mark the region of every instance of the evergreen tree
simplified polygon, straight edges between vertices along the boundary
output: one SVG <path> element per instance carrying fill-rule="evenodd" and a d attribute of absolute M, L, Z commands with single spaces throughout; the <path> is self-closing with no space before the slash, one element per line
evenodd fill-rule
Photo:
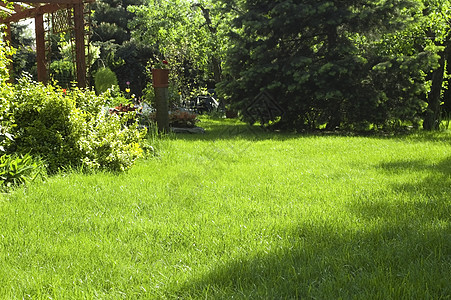
<path fill-rule="evenodd" d="M 263 91 L 273 96 L 275 102 L 282 109 L 279 114 L 272 114 L 272 120 L 279 120 L 278 125 L 290 128 L 318 128 L 324 125 L 331 129 L 341 126 L 363 129 L 371 124 L 381 126 L 400 121 L 418 122 L 417 118 L 424 106 L 425 76 L 437 57 L 424 49 L 406 52 L 393 42 L 394 32 L 399 32 L 414 20 L 417 1 L 387 0 L 383 1 L 363 0 L 322 1 L 312 0 L 297 1 L 293 0 L 244 0 L 235 3 L 235 8 L 243 12 L 235 19 L 226 71 L 229 77 L 222 86 L 222 90 L 236 108 L 242 111 L 244 118 L 250 121 L 259 120 L 258 116 L 251 115 L 257 110 L 249 109 L 257 95 Z M 271 121 L 265 118 L 264 123 Z"/>
<path fill-rule="evenodd" d="M 128 6 L 144 4 L 144 0 L 100 0 L 95 3 L 94 7 L 92 40 L 95 45 L 100 46 L 100 57 L 96 65 L 96 69 L 108 67 L 115 72 L 121 89 L 130 88 L 132 93 L 137 95 L 138 97 L 142 95 L 142 91 L 146 86 L 147 77 L 146 72 L 146 67 L 149 60 L 153 55 L 154 51 L 152 47 L 132 38 L 129 23 L 137 16 L 128 10 Z"/>

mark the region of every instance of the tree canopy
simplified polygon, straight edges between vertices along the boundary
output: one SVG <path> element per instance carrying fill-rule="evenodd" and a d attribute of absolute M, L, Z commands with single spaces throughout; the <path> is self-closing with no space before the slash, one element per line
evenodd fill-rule
<path fill-rule="evenodd" d="M 418 31 L 424 19 L 421 13 L 425 5 L 418 1 L 396 1 L 392 0 L 378 1 L 365 0 L 353 1 L 336 1 L 246 0 L 235 3 L 242 13 L 234 19 L 231 44 L 226 63 L 227 80 L 222 85 L 223 94 L 228 96 L 232 106 L 244 112 L 244 117 L 251 120 L 259 119 L 245 111 L 259 93 L 264 91 L 270 94 L 283 110 L 283 114 L 275 115 L 272 121 L 277 121 L 278 125 L 289 128 L 319 128 L 323 126 L 333 129 L 338 126 L 357 129 L 364 129 L 370 126 L 380 127 L 397 125 L 402 121 L 417 126 L 426 107 L 425 95 L 430 87 L 427 76 L 440 65 L 436 48 L 430 46 L 424 33 Z"/>
<path fill-rule="evenodd" d="M 448 63 L 451 52 L 450 44 L 451 4 L 450 0 L 303 0 L 164 0 L 100 0 L 94 5 L 92 41 L 100 48 L 100 56 L 93 71 L 106 67 L 114 71 L 123 90 L 126 86 L 139 96 L 148 84 L 148 70 L 163 59 L 170 61 L 172 88 L 187 97 L 195 90 L 203 88 L 217 88 L 227 108 L 239 111 L 245 120 L 290 129 L 373 129 L 423 125 L 428 130 L 438 129 L 443 110 L 451 112 L 451 94 L 448 89 L 451 68 Z M 251 109 L 262 92 L 279 109 L 265 118 L 254 115 L 261 113 L 262 109 Z"/>

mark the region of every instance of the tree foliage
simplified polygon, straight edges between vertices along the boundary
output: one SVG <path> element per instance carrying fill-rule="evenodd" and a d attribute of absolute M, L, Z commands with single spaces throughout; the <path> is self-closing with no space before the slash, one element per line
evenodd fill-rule
<path fill-rule="evenodd" d="M 173 82 L 185 93 L 199 86 L 213 86 L 222 79 L 221 62 L 224 55 L 224 50 L 228 44 L 224 34 L 227 27 L 228 14 L 221 13 L 221 5 L 210 1 L 169 0 L 171 1 L 151 1 L 145 5 L 131 7 L 130 11 L 135 12 L 137 17 L 132 23 L 133 37 L 157 49 L 157 53 L 151 62 L 150 67 L 158 60 L 166 59 L 170 63 Z"/>
<path fill-rule="evenodd" d="M 131 21 L 136 18 L 136 14 L 128 10 L 129 6 L 143 4 L 144 0 L 128 0 L 124 1 L 110 0 L 96 1 L 94 6 L 92 42 L 100 48 L 100 56 L 93 70 L 94 74 L 98 69 L 109 68 L 115 72 L 121 89 L 130 88 L 138 97 L 142 95 L 142 91 L 145 87 L 147 82 L 146 67 L 149 60 L 153 55 L 154 49 L 150 46 L 131 37 L 132 33 L 130 27 Z M 127 86 L 126 82 L 130 82 Z"/>
<path fill-rule="evenodd" d="M 449 82 L 448 78 L 448 74 L 450 70 L 449 65 L 451 58 L 451 2 L 448 0 L 441 1 L 435 0 L 424 0 L 423 18 L 421 23 L 421 27 L 428 40 L 430 47 L 435 47 L 439 56 L 438 65 L 430 75 L 431 83 L 431 88 L 427 96 L 428 107 L 424 117 L 424 129 L 429 130 L 435 130 L 439 129 L 439 125 L 441 120 L 442 106 L 445 102 L 445 96 L 450 96 L 450 94 L 445 92 Z M 451 105 L 449 98 L 448 105 Z"/>
<path fill-rule="evenodd" d="M 432 68 L 436 68 L 438 57 L 433 48 L 424 41 L 424 34 L 417 35 L 415 30 L 421 20 L 417 12 L 424 7 L 421 2 L 408 0 L 398 1 L 393 0 L 375 1 L 370 0 L 342 1 L 243 0 L 229 3 L 228 8 L 241 12 L 235 19 L 231 38 L 231 44 L 226 65 L 228 78 L 222 86 L 222 90 L 234 107 L 242 111 L 245 118 L 252 120 L 259 119 L 250 115 L 248 108 L 260 92 L 266 92 L 273 96 L 274 100 L 283 110 L 283 114 L 274 115 L 274 120 L 279 120 L 278 125 L 290 128 L 319 128 L 325 125 L 332 130 L 338 126 L 356 129 L 367 129 L 371 124 L 377 128 L 407 122 L 417 125 L 426 106 L 425 95 L 429 87 L 426 76 Z"/>

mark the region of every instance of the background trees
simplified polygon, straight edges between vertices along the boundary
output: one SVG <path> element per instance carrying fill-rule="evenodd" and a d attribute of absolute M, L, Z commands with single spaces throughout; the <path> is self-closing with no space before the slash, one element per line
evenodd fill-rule
<path fill-rule="evenodd" d="M 419 1 L 372 1 L 368 0 L 352 1 L 322 1 L 254 0 L 235 3 L 243 12 L 235 18 L 231 40 L 232 45 L 227 58 L 227 79 L 222 86 L 223 93 L 228 96 L 232 104 L 250 120 L 258 119 L 245 110 L 262 90 L 268 92 L 283 109 L 283 114 L 274 116 L 280 126 L 288 128 L 319 128 L 323 126 L 333 129 L 338 126 L 359 129 L 376 128 L 397 125 L 404 121 L 417 126 L 426 107 L 425 96 L 430 86 L 427 76 L 441 65 L 437 53 L 438 48 L 432 46 L 425 34 L 420 30 L 424 17 L 425 4 Z"/>
<path fill-rule="evenodd" d="M 94 45 L 100 47 L 100 56 L 93 69 L 93 72 L 106 67 L 114 71 L 118 79 L 119 85 L 123 91 L 126 87 L 130 88 L 132 93 L 141 96 L 147 82 L 146 69 L 147 64 L 155 51 L 152 44 L 146 44 L 132 38 L 132 32 L 130 28 L 130 23 L 137 16 L 127 8 L 133 5 L 140 5 L 145 2 L 142 0 L 127 0 L 123 1 L 115 0 L 101 0 L 96 2 L 93 8 L 94 12 L 93 17 L 93 31 L 92 40 Z"/>
<path fill-rule="evenodd" d="M 222 78 L 222 69 L 221 62 L 228 44 L 225 34 L 229 15 L 221 12 L 221 5 L 208 1 L 170 0 L 172 1 L 151 1 L 145 5 L 135 6 L 130 9 L 137 16 L 132 23 L 133 32 L 132 37 L 146 44 L 154 46 L 157 52 L 151 64 L 164 58 L 170 62 L 173 81 L 184 95 L 188 95 L 191 91 L 200 87 L 214 87 Z"/>
<path fill-rule="evenodd" d="M 448 68 L 451 57 L 451 33 L 450 29 L 451 23 L 451 2 L 447 0 L 443 1 L 431 0 L 424 0 L 423 18 L 421 26 L 426 36 L 430 46 L 435 48 L 439 56 L 438 65 L 430 75 L 431 87 L 427 97 L 428 106 L 424 118 L 424 128 L 427 130 L 434 130 L 438 129 L 441 118 L 441 105 L 447 103 L 448 111 L 451 104 L 450 99 L 450 94 L 445 92 L 445 88 L 449 83 L 449 66 Z"/>
<path fill-rule="evenodd" d="M 191 0 L 103 0 L 95 3 L 93 21 L 94 34 L 92 39 L 101 51 L 92 72 L 105 67 L 114 71 L 121 89 L 129 88 L 139 97 L 150 81 L 146 73 L 156 62 L 166 59 L 170 63 L 173 89 L 187 97 L 203 88 L 213 88 L 219 85 L 223 101 L 242 112 L 243 117 L 249 121 L 257 119 L 248 108 L 260 92 L 267 92 L 283 110 L 262 122 L 289 129 L 342 128 L 352 129 L 389 128 L 407 125 L 418 126 L 422 123 L 425 129 L 438 129 L 443 107 L 451 111 L 450 95 L 447 91 L 450 51 L 450 0 L 345 0 L 341 1 L 315 0 L 298 1 L 290 0 L 235 0 L 231 1 Z"/>

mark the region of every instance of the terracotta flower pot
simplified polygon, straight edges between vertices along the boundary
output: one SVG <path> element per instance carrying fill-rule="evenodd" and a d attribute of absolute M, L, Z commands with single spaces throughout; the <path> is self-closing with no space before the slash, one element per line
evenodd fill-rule
<path fill-rule="evenodd" d="M 167 69 L 152 69 L 152 81 L 153 87 L 156 87 L 165 88 L 169 86 L 168 79 L 169 74 L 169 70 Z"/>

